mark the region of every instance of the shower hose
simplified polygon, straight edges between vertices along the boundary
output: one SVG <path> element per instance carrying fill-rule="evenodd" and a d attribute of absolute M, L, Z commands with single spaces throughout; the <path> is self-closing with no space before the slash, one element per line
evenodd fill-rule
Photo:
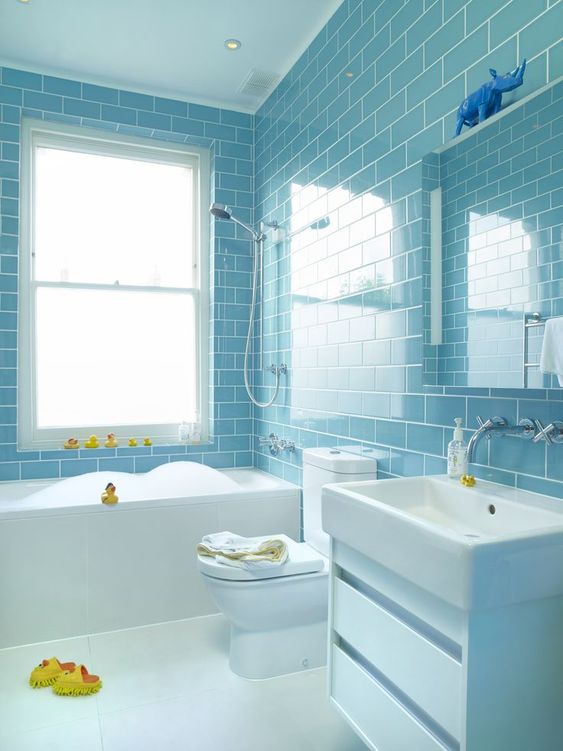
<path fill-rule="evenodd" d="M 280 382 L 281 368 L 276 366 L 275 369 L 276 383 L 274 393 L 269 401 L 261 402 L 255 398 L 252 392 L 249 377 L 248 365 L 252 334 L 254 324 L 257 293 L 258 263 L 263 250 L 263 239 L 259 239 L 255 241 L 253 268 L 252 299 L 251 304 L 250 316 L 245 348 L 244 361 L 244 381 L 247 394 L 254 405 L 261 408 L 265 408 L 271 406 L 277 398 L 280 387 Z"/>

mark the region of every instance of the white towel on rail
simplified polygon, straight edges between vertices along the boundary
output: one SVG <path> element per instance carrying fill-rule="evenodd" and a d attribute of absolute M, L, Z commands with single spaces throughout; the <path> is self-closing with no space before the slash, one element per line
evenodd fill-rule
<path fill-rule="evenodd" d="M 560 386 L 563 386 L 563 317 L 549 319 L 546 321 L 540 362 L 540 369 L 542 373 L 557 374 Z"/>

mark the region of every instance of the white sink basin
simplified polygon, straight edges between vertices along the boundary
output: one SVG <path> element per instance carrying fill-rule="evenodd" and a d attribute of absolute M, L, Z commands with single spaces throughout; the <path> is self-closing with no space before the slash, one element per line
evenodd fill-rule
<path fill-rule="evenodd" d="M 323 528 L 336 539 L 355 549 L 399 575 L 461 609 L 489 608 L 563 593 L 563 501 L 480 480 L 475 487 L 468 488 L 445 476 L 396 479 L 328 485 L 323 490 Z"/>

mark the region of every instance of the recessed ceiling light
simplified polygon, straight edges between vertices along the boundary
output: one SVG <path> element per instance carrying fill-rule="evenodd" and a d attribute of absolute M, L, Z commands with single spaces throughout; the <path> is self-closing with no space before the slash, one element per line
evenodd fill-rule
<path fill-rule="evenodd" d="M 240 48 L 241 46 L 241 42 L 236 39 L 233 38 L 225 40 L 224 45 L 228 50 L 236 50 Z"/>
<path fill-rule="evenodd" d="M 345 71 L 344 74 L 346 77 L 350 78 L 354 77 L 354 73 L 352 71 L 348 70 L 349 71 Z"/>
<path fill-rule="evenodd" d="M 20 3 L 24 4 L 28 4 L 29 2 L 29 0 L 19 0 Z"/>

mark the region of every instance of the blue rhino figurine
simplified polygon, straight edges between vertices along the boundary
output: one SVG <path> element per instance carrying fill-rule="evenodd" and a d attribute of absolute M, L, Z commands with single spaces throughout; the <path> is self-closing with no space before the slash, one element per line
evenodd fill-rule
<path fill-rule="evenodd" d="M 480 86 L 478 90 L 472 93 L 460 104 L 457 115 L 456 131 L 455 136 L 459 135 L 464 124 L 471 127 L 497 113 L 501 109 L 502 94 L 513 90 L 522 85 L 526 64 L 526 59 L 513 71 L 499 77 L 492 67 L 490 71 L 492 78 Z"/>

